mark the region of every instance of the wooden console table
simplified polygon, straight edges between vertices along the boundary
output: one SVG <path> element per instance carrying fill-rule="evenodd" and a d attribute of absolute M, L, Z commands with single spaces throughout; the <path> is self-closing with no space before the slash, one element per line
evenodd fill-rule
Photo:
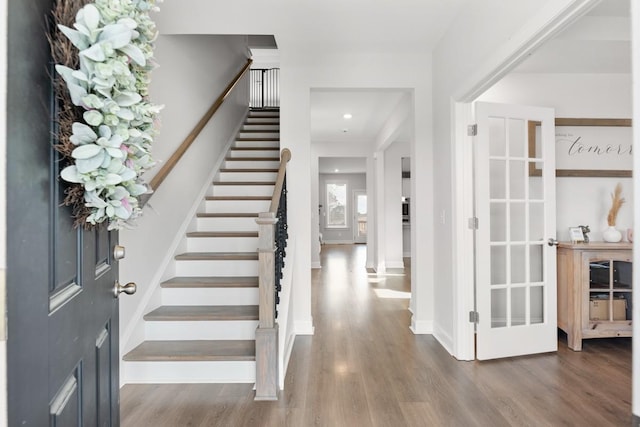
<path fill-rule="evenodd" d="M 578 351 L 582 351 L 582 339 L 610 337 L 630 337 L 632 333 L 632 317 L 631 313 L 632 295 L 632 244 L 624 242 L 618 243 L 593 242 L 575 244 L 561 241 L 558 246 L 557 288 L 558 296 L 558 327 L 567 333 L 569 348 Z"/>

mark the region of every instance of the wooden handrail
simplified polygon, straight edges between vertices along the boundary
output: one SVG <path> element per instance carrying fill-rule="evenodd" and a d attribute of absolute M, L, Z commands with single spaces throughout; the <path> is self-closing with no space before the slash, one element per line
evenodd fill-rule
<path fill-rule="evenodd" d="M 203 116 L 181 144 L 152 179 L 149 184 L 150 188 L 155 192 L 161 184 L 166 178 L 209 121 L 217 111 L 238 83 L 250 68 L 253 60 L 249 59 L 245 65 L 225 89 Z"/>
<path fill-rule="evenodd" d="M 270 206 L 269 213 L 277 213 L 278 208 L 283 187 L 286 169 L 287 164 L 291 158 L 291 153 L 289 149 L 285 148 L 281 151 L 281 159 L 279 167 L 273 194 Z"/>

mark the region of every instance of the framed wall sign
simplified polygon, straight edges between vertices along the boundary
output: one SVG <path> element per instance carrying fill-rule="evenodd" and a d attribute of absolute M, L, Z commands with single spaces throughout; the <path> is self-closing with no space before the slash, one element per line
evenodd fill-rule
<path fill-rule="evenodd" d="M 631 177 L 633 160 L 632 153 L 632 119 L 596 119 L 574 118 L 556 118 L 555 122 L 556 152 L 556 176 L 561 177 Z M 529 157 L 539 158 L 539 148 L 536 143 L 540 134 L 540 122 L 530 121 L 528 126 L 529 148 Z M 541 170 L 532 162 L 529 166 L 529 175 L 534 176 L 541 176 Z"/>

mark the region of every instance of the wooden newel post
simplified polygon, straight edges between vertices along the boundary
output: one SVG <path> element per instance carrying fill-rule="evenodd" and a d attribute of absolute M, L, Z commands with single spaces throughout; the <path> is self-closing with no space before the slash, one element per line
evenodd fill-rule
<path fill-rule="evenodd" d="M 260 213 L 256 221 L 259 226 L 259 245 L 258 249 L 259 257 L 259 323 L 256 333 L 256 395 L 255 400 L 277 400 L 278 366 L 277 354 L 278 342 L 278 326 L 275 321 L 275 225 L 278 220 L 272 212 Z"/>

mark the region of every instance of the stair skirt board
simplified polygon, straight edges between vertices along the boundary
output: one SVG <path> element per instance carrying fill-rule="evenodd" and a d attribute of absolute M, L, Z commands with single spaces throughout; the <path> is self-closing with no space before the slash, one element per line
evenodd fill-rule
<path fill-rule="evenodd" d="M 257 287 L 233 287 L 221 288 L 211 287 L 207 288 L 202 287 L 198 288 L 162 288 L 161 293 L 161 305 L 178 305 L 182 306 L 193 305 L 258 305 L 259 301 L 259 291 Z"/>
<path fill-rule="evenodd" d="M 229 383 L 255 383 L 256 373 L 256 365 L 254 361 L 152 361 L 136 362 L 126 361 L 123 365 L 123 376 L 126 383 Z"/>
<path fill-rule="evenodd" d="M 245 321 L 167 321 L 145 322 L 145 337 L 147 341 L 170 340 L 254 340 L 258 321 L 254 320 L 247 320 Z"/>

